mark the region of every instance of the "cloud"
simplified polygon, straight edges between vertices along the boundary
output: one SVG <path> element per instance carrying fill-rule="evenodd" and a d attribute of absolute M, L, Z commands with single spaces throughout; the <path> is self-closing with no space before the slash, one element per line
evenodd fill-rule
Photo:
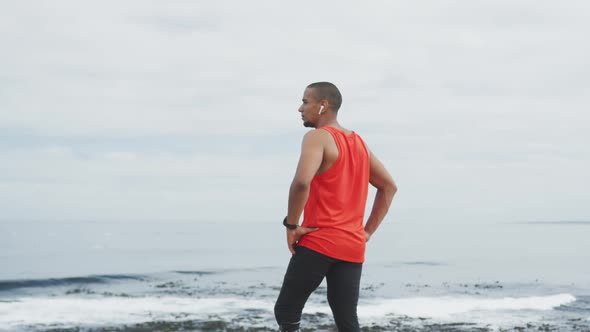
<path fill-rule="evenodd" d="M 338 2 L 278 4 L 270 1 L 201 3 L 184 1 L 161 4 L 138 1 L 87 3 L 61 1 L 31 6 L 21 1 L 4 5 L 0 22 L 0 38 L 4 41 L 0 75 L 0 148 L 4 206 L 8 218 L 56 217 L 87 218 L 192 218 L 198 210 L 201 218 L 216 218 L 218 210 L 228 205 L 241 207 L 226 212 L 251 216 L 284 213 L 286 191 L 296 163 L 302 129 L 297 110 L 304 87 L 312 81 L 333 80 L 345 94 L 340 121 L 363 135 L 371 148 L 393 169 L 408 196 L 398 198 L 401 206 L 440 206 L 439 198 L 455 208 L 472 196 L 473 180 L 502 205 L 519 198 L 504 192 L 509 184 L 523 182 L 519 196 L 527 195 L 530 211 L 539 206 L 539 185 L 547 176 L 563 180 L 553 188 L 577 202 L 583 186 L 572 179 L 583 178 L 590 159 L 586 147 L 589 97 L 590 47 L 585 43 L 590 5 L 580 0 L 561 5 L 550 2 L 431 2 L 425 3 L 377 1 L 369 3 Z M 561 202 L 575 216 L 588 214 L 586 209 Z M 270 212 L 260 213 L 259 206 L 272 206 Z M 497 204 L 484 200 L 480 208 Z M 490 166 L 498 170 L 489 178 Z M 540 218 L 532 212 L 530 219 Z"/>

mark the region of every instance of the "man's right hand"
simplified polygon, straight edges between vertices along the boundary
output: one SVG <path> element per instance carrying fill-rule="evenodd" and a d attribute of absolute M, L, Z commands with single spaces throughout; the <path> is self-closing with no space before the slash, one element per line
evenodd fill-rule
<path fill-rule="evenodd" d="M 295 253 L 295 247 L 300 238 L 305 234 L 319 230 L 319 228 L 315 228 L 303 227 L 300 226 L 295 229 L 291 230 L 292 229 L 287 229 L 287 241 L 288 247 L 290 251 L 294 256 Z"/>

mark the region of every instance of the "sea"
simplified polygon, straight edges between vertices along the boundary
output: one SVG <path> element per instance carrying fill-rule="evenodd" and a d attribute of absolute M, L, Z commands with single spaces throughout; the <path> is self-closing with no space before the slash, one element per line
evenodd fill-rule
<path fill-rule="evenodd" d="M 52 332 L 161 331 L 279 331 L 272 312 L 290 256 L 286 246 L 284 227 L 277 221 L 79 221 L 0 221 L 0 331 Z M 386 220 L 368 244 L 362 279 L 358 313 L 363 331 L 590 331 L 590 221 L 460 222 L 421 220 Z M 311 296 L 303 312 L 302 331 L 336 331 L 326 296 L 326 286 L 324 282 Z"/>

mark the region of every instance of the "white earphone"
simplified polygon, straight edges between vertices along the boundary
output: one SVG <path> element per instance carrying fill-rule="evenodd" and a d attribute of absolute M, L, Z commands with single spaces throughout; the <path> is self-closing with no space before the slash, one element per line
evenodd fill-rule
<path fill-rule="evenodd" d="M 318 114 L 320 115 L 322 112 L 324 108 L 323 104 L 322 106 L 321 104 Z"/>

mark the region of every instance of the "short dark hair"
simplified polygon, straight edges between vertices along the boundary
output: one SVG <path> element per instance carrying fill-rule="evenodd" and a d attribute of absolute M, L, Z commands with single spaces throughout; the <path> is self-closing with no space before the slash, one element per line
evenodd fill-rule
<path fill-rule="evenodd" d="M 342 96 L 340 92 L 337 87 L 333 84 L 329 82 L 318 82 L 307 85 L 307 88 L 313 89 L 315 97 L 318 101 L 323 99 L 327 100 L 331 107 L 334 112 L 338 111 L 342 103 Z"/>

